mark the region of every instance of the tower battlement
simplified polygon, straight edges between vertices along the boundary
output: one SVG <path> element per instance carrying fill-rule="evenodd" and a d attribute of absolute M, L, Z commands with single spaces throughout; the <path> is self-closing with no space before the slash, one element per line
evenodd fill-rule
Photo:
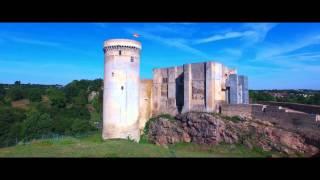
<path fill-rule="evenodd" d="M 106 40 L 104 43 L 104 48 L 120 48 L 124 47 L 129 48 L 136 48 L 141 50 L 142 48 L 141 43 L 137 41 L 129 39 L 112 39 L 110 40 Z"/>

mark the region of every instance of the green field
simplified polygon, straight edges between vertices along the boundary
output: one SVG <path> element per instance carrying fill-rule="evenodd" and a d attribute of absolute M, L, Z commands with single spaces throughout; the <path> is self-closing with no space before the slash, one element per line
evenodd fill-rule
<path fill-rule="evenodd" d="M 154 145 L 155 144 L 141 143 L 137 143 L 127 140 L 112 140 L 102 141 L 100 134 L 95 134 L 89 136 L 80 138 L 66 137 L 58 139 L 37 140 L 26 144 L 20 144 L 12 147 L 0 148 L 0 157 L 263 157 L 278 156 L 274 153 L 266 152 L 256 149 L 251 150 L 240 145 L 228 145 L 204 146 L 188 143 L 172 145 L 167 148 Z"/>

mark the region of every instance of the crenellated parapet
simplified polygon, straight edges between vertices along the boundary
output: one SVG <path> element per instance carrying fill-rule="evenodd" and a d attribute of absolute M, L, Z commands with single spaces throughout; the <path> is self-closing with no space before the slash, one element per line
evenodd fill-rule
<path fill-rule="evenodd" d="M 104 48 L 109 49 L 126 48 L 130 48 L 137 49 L 141 50 L 142 48 L 141 43 L 137 41 L 128 39 L 110 39 L 112 40 L 108 40 L 104 42 Z"/>

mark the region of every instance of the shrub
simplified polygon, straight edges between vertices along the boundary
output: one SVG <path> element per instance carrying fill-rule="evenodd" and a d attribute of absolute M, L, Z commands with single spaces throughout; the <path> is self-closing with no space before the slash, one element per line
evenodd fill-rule
<path fill-rule="evenodd" d="M 238 116 L 233 116 L 231 117 L 227 116 L 222 117 L 235 123 L 237 123 L 243 121 L 243 119 L 242 118 Z"/>
<path fill-rule="evenodd" d="M 43 99 L 41 97 L 42 93 L 40 89 L 36 88 L 29 88 L 27 92 L 27 97 L 30 101 L 35 102 L 39 102 Z"/>
<path fill-rule="evenodd" d="M 7 96 L 10 101 L 14 101 L 23 99 L 24 97 L 25 99 L 26 94 L 25 96 L 24 92 L 21 87 L 11 87 L 13 88 L 9 88 L 7 92 Z"/>
<path fill-rule="evenodd" d="M 49 114 L 45 113 L 42 113 L 36 110 L 32 110 L 27 113 L 27 116 L 24 122 L 23 121 L 23 126 L 22 133 L 25 140 L 28 140 L 40 138 L 41 136 L 46 135 L 52 133 L 53 122 Z"/>
<path fill-rule="evenodd" d="M 51 88 L 47 90 L 47 93 L 49 98 L 51 102 L 51 106 L 60 108 L 64 108 L 66 105 L 66 97 L 63 91 L 56 89 Z"/>
<path fill-rule="evenodd" d="M 0 87 L 0 101 L 3 101 L 6 93 L 5 89 L 1 86 Z"/>
<path fill-rule="evenodd" d="M 90 124 L 89 121 L 81 119 L 77 119 L 73 120 L 73 123 L 71 127 L 71 131 L 73 135 L 78 135 L 82 133 L 88 132 L 93 130 L 93 128 Z"/>
<path fill-rule="evenodd" d="M 20 123 L 26 118 L 24 113 L 25 111 L 24 110 L 9 108 L 11 107 L 5 107 L 0 109 L 0 146 L 6 146 L 12 144 L 11 142 L 15 140 L 17 138 L 21 137 L 20 130 Z"/>

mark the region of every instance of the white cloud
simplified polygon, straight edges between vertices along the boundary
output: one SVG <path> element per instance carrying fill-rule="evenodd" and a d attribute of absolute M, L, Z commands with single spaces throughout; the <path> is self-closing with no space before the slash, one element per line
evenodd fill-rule
<path fill-rule="evenodd" d="M 141 38 L 144 38 L 153 41 L 157 42 L 170 47 L 174 47 L 181 50 L 188 52 L 206 59 L 209 59 L 209 56 L 205 53 L 188 45 L 188 40 L 181 38 L 165 38 L 158 35 L 152 34 L 148 32 L 144 31 L 140 31 L 128 30 L 129 34 L 130 33 L 138 32 L 141 36 Z"/>
<path fill-rule="evenodd" d="M 238 38 L 252 34 L 252 31 L 247 31 L 243 32 L 228 32 L 224 34 L 220 34 L 211 36 L 206 38 L 200 39 L 195 41 L 194 43 L 197 44 L 207 43 L 221 40 L 229 39 Z"/>
<path fill-rule="evenodd" d="M 61 45 L 60 43 L 48 41 L 37 40 L 35 39 L 31 39 L 16 37 L 10 36 L 12 37 L 8 37 L 9 40 L 10 38 L 10 40 L 18 43 L 29 44 L 36 45 L 45 46 L 54 47 L 52 46 L 56 47 Z"/>
<path fill-rule="evenodd" d="M 240 49 L 231 48 L 227 48 L 223 50 L 224 52 L 233 56 L 239 57 L 242 56 L 242 50 Z"/>
<path fill-rule="evenodd" d="M 297 53 L 286 55 L 280 55 L 275 58 L 281 59 L 288 58 L 294 58 L 295 60 L 304 61 L 319 61 L 320 57 L 320 52 L 306 52 L 302 53 Z"/>
<path fill-rule="evenodd" d="M 273 58 L 284 55 L 285 54 L 290 53 L 295 51 L 312 45 L 319 44 L 320 44 L 320 37 L 319 35 L 317 36 L 312 36 L 303 38 L 299 40 L 288 43 L 284 43 L 266 47 L 263 48 L 257 53 L 256 58 L 257 60 L 261 59 L 260 60 L 271 58 Z"/>
<path fill-rule="evenodd" d="M 270 30 L 276 26 L 276 24 L 264 23 L 254 23 L 252 24 L 244 24 L 244 28 L 247 30 L 241 31 L 230 31 L 220 34 L 215 34 L 211 36 L 205 38 L 199 39 L 194 41 L 195 44 L 200 44 L 218 41 L 222 40 L 238 38 L 242 38 L 251 43 L 255 43 L 263 41 Z"/>
<path fill-rule="evenodd" d="M 267 35 L 273 28 L 277 26 L 277 24 L 273 23 L 246 23 L 245 25 L 244 23 L 244 28 L 248 28 L 251 29 L 252 33 L 247 36 L 246 39 L 254 43 L 259 42 L 265 41 L 264 40 Z"/>

